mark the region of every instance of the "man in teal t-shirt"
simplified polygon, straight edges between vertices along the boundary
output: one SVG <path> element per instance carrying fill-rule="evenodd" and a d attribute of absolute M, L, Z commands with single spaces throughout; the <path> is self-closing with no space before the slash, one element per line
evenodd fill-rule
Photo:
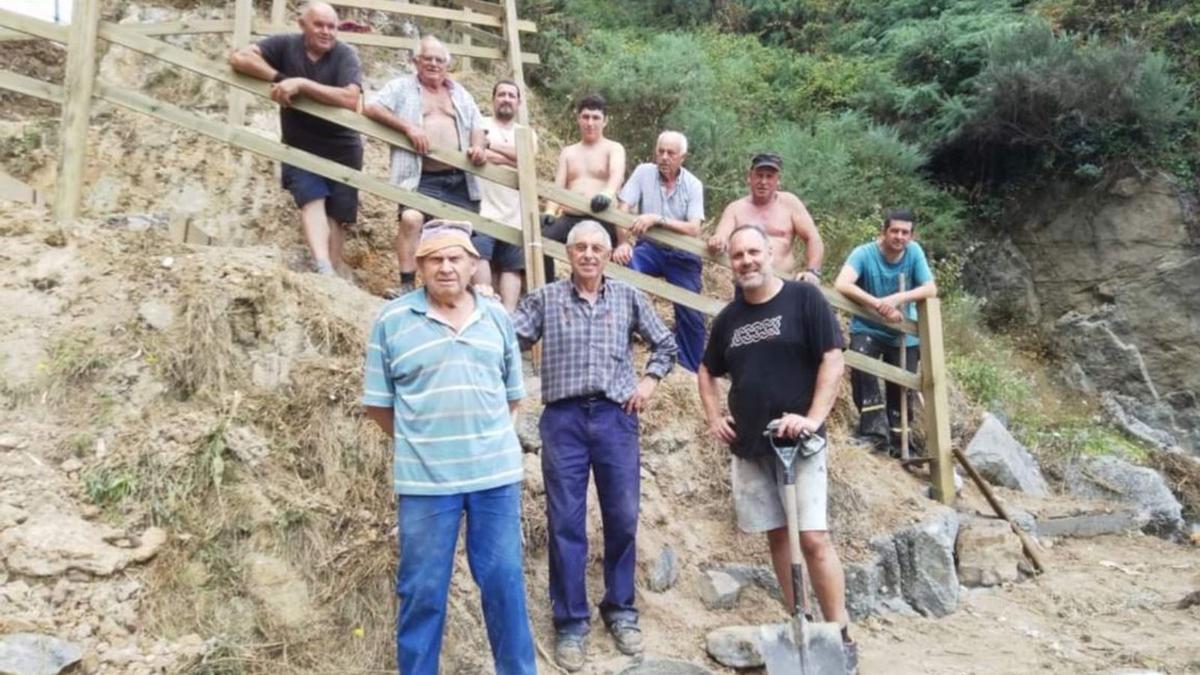
<path fill-rule="evenodd" d="M 898 323 L 904 318 L 917 320 L 915 301 L 937 296 L 937 289 L 923 250 L 913 239 L 916 221 L 911 210 L 901 209 L 888 212 L 883 221 L 880 234 L 875 241 L 857 247 L 850 255 L 835 280 L 835 289 L 859 304 L 876 312 L 888 323 Z M 885 407 L 876 376 L 853 370 L 851 376 L 853 400 L 860 413 L 859 435 L 870 440 L 881 450 L 886 449 L 898 456 L 897 441 L 899 437 L 901 387 L 888 382 L 886 389 L 886 418 L 883 414 Z M 850 323 L 850 349 L 871 358 L 882 358 L 889 364 L 899 366 L 902 333 L 883 324 L 855 316 Z M 917 372 L 919 355 L 917 338 L 909 334 L 906 341 L 906 367 L 913 372 Z M 901 274 L 905 280 L 905 292 L 900 292 Z"/>

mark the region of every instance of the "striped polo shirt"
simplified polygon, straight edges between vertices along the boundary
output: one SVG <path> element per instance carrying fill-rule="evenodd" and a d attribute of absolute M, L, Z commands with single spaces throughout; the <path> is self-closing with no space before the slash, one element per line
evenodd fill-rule
<path fill-rule="evenodd" d="M 373 326 L 365 360 L 363 405 L 392 408 L 394 412 L 394 492 L 406 495 L 438 495 L 480 491 L 518 482 L 522 479 L 522 454 L 509 411 L 509 402 L 524 397 L 519 346 L 510 319 L 497 301 L 476 296 L 476 309 L 460 333 L 430 315 L 426 294 L 423 288 L 385 304 Z"/>

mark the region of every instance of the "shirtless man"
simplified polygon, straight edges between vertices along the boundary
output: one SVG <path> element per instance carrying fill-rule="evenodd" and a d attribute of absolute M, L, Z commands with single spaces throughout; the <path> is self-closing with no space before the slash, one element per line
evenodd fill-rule
<path fill-rule="evenodd" d="M 761 225 L 769 236 L 774 261 L 773 270 L 782 275 L 790 275 L 796 265 L 791 251 L 796 237 L 805 243 L 806 260 L 804 269 L 794 276 L 796 280 L 819 283 L 824 252 L 824 244 L 804 203 L 795 194 L 779 191 L 780 175 L 782 171 L 782 159 L 776 153 L 762 153 L 754 156 L 748 173 L 749 195 L 731 203 L 725 208 L 714 234 L 708 241 L 708 249 L 714 253 L 725 252 L 730 234 L 737 227 L 750 224 Z"/>
<path fill-rule="evenodd" d="M 415 73 L 391 80 L 368 101 L 363 113 L 369 118 L 404 133 L 413 145 L 416 153 L 393 146 L 391 157 L 391 182 L 399 187 L 417 192 L 473 212 L 478 212 L 480 193 L 477 177 L 426 156 L 432 148 L 464 150 L 473 164 L 482 166 L 487 160 L 486 138 L 482 125 L 483 118 L 471 94 L 446 75 L 451 56 L 443 43 L 434 36 L 422 37 L 412 60 Z M 400 268 L 400 286 L 394 294 L 399 295 L 413 289 L 415 282 L 417 238 L 426 216 L 421 211 L 401 206 L 395 247 Z M 483 261 L 491 260 L 493 239 L 475 232 L 473 242 Z"/>
<path fill-rule="evenodd" d="M 621 144 L 604 137 L 604 130 L 607 124 L 607 103 L 600 95 L 589 95 L 580 100 L 576 107 L 577 119 L 581 140 L 561 150 L 555 178 L 557 185 L 590 199 L 590 211 L 598 214 L 611 206 L 624 181 L 626 158 L 625 149 Z M 572 227 L 582 220 L 589 219 L 589 215 L 565 207 L 556 215 L 556 205 L 547 203 L 547 212 L 542 215 L 543 237 L 564 243 Z M 601 222 L 616 247 L 618 242 L 616 228 L 612 224 Z M 554 263 L 546 257 L 546 279 L 551 282 L 554 278 Z"/>

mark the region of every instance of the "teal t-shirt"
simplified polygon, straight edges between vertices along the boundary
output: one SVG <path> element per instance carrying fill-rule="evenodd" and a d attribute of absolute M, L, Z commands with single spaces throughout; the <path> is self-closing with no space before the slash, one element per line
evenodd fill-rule
<path fill-rule="evenodd" d="M 898 292 L 900 275 L 904 274 L 906 278 L 906 288 L 911 289 L 931 281 L 933 277 L 923 250 L 917 242 L 909 242 L 902 256 L 894 263 L 887 262 L 876 241 L 856 247 L 845 263 L 858 273 L 857 285 L 872 295 L 879 298 Z M 881 324 L 854 316 L 849 327 L 851 334 L 866 333 L 894 345 L 898 343 L 900 333 Z M 915 321 L 917 317 L 916 303 L 907 303 L 905 317 Z M 907 344 L 912 347 L 920 342 L 915 336 L 909 335 Z"/>

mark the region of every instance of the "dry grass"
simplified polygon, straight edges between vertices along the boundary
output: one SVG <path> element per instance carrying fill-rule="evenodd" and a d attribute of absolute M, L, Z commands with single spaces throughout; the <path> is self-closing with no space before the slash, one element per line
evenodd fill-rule
<path fill-rule="evenodd" d="M 1183 506 L 1183 517 L 1189 522 L 1200 521 L 1200 459 L 1183 454 L 1165 451 L 1153 451 L 1148 454 L 1147 464 L 1162 473 L 1171 489 Z"/>

